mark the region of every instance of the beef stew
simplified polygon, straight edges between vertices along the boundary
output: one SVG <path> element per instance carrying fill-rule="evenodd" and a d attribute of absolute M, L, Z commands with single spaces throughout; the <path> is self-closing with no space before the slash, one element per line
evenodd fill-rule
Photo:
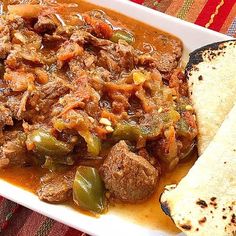
<path fill-rule="evenodd" d="M 1 152 L 0 167 L 6 170 L 14 169 L 17 176 L 17 169 L 33 168 L 41 178 L 41 181 L 36 180 L 37 193 L 40 199 L 50 202 L 65 202 L 72 199 L 84 209 L 99 213 L 105 212 L 110 202 L 124 202 L 135 203 L 146 200 L 151 197 L 158 187 L 158 180 L 167 172 L 175 172 L 179 162 L 187 158 L 194 148 L 197 129 L 194 114 L 188 94 L 187 82 L 180 65 L 183 48 L 182 42 L 176 37 L 142 24 L 139 29 L 130 23 L 141 24 L 131 19 L 127 21 L 111 16 L 87 3 L 70 4 L 50 2 L 27 2 L 7 1 L 5 5 L 5 10 L 0 19 L 1 34 L 0 43 L 1 73 L 0 95 L 1 109 Z M 91 186 L 98 191 L 90 191 L 87 195 L 83 189 L 91 190 Z"/>

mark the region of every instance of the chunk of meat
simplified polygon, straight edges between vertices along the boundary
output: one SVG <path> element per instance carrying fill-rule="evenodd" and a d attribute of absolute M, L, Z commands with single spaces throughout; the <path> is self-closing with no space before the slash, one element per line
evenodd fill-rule
<path fill-rule="evenodd" d="M 6 18 L 1 17 L 0 20 L 0 59 L 5 59 L 9 53 L 12 47 L 11 42 L 11 32 L 12 30 L 16 30 L 18 27 L 22 26 L 23 20 L 23 19 L 17 16 L 10 16 L 12 17 L 6 16 Z"/>
<path fill-rule="evenodd" d="M 2 59 L 6 58 L 7 55 L 11 48 L 10 39 L 10 30 L 5 20 L 1 17 L 0 20 L 0 59 Z"/>
<path fill-rule="evenodd" d="M 160 72 L 165 73 L 171 72 L 172 70 L 176 68 L 178 64 L 178 60 L 176 58 L 174 54 L 170 53 L 164 53 L 164 54 L 157 52 L 156 51 L 153 55 L 147 54 L 140 55 L 138 58 L 139 62 L 140 65 L 152 68 L 155 68 L 159 70 Z"/>
<path fill-rule="evenodd" d="M 153 167 L 147 160 L 142 157 L 135 154 L 130 151 L 125 141 L 121 141 L 113 147 L 104 162 L 100 169 L 100 172 L 103 179 L 106 187 L 111 194 L 114 198 L 125 202 L 129 202 L 134 203 L 138 201 L 144 200 L 151 196 L 155 189 L 158 181 L 159 174 L 158 170 Z"/>
<path fill-rule="evenodd" d="M 5 106 L 10 109 L 12 113 L 12 117 L 18 120 L 24 119 L 25 121 L 29 121 L 33 123 L 37 122 L 42 121 L 47 118 L 50 114 L 52 109 L 52 105 L 57 102 L 59 98 L 65 94 L 70 91 L 70 87 L 64 80 L 59 78 L 60 77 L 56 77 L 44 85 L 36 86 L 36 89 L 24 96 L 26 93 L 13 96 L 9 96 Z M 44 115 L 47 114 L 47 116 Z"/>
<path fill-rule="evenodd" d="M 59 48 L 61 44 L 65 42 L 68 39 L 60 35 L 55 34 L 57 33 L 50 34 L 46 34 L 48 33 L 44 34 L 43 39 L 44 45 L 48 46 L 52 48 L 58 47 Z"/>
<path fill-rule="evenodd" d="M 36 32 L 43 33 L 50 33 L 56 30 L 57 25 L 54 22 L 54 21 L 47 16 L 39 16 L 38 19 L 37 23 L 34 26 L 34 30 L 35 28 Z"/>
<path fill-rule="evenodd" d="M 162 54 L 156 53 L 155 56 L 156 64 L 156 68 L 161 72 L 165 72 L 163 73 L 170 72 L 177 67 L 178 63 L 178 61 L 174 54 L 170 53 L 166 53 Z"/>
<path fill-rule="evenodd" d="M 186 81 L 186 77 L 180 68 L 176 69 L 175 69 L 169 80 L 169 84 L 170 88 L 174 88 L 176 92 L 177 95 L 188 96 L 188 87 Z"/>
<path fill-rule="evenodd" d="M 90 70 L 95 69 L 95 62 L 97 61 L 97 57 L 90 53 L 86 51 L 84 51 L 83 55 L 74 58 L 68 63 L 71 71 L 72 72 L 75 74 L 79 75 L 80 74 L 86 73 L 85 70 Z"/>
<path fill-rule="evenodd" d="M 58 203 L 67 201 L 72 195 L 72 188 L 76 170 L 74 169 L 63 173 L 52 173 L 48 174 L 41 178 L 41 185 L 37 191 L 38 196 L 40 200 L 46 201 L 52 203 Z"/>
<path fill-rule="evenodd" d="M 33 122 L 33 121 L 37 122 L 37 118 L 42 119 L 46 119 L 50 116 L 52 108 L 52 105 L 56 103 L 60 97 L 61 97 L 65 94 L 70 91 L 70 86 L 62 79 L 55 77 L 53 80 L 41 86 L 37 86 L 37 90 L 33 91 L 28 101 L 29 106 L 24 113 L 23 116 L 26 120 Z"/>
<path fill-rule="evenodd" d="M 99 55 L 98 65 L 103 67 L 114 74 L 114 73 L 118 74 L 122 72 L 131 70 L 134 68 L 138 61 L 137 53 L 134 48 L 124 41 L 123 40 L 119 40 L 118 44 L 114 44 L 109 46 L 110 47 L 103 47 L 102 45 Z"/>
<path fill-rule="evenodd" d="M 0 129 L 1 129 L 6 125 L 11 125 L 12 127 L 13 123 L 12 116 L 12 112 L 2 104 L 0 102 Z"/>
<path fill-rule="evenodd" d="M 111 46 L 113 47 L 114 43 L 109 40 L 97 38 L 88 32 L 87 32 L 83 30 L 80 30 L 76 31 L 72 34 L 70 39 L 73 41 L 83 45 L 86 44 L 91 44 L 92 46 L 99 47 L 105 47 L 107 48 Z"/>
<path fill-rule="evenodd" d="M 50 99 L 54 99 L 59 98 L 63 95 L 70 91 L 71 87 L 67 82 L 60 78 L 56 76 L 53 76 L 52 80 L 47 83 L 43 85 L 38 87 L 38 91 L 40 94 L 41 99 L 46 99 L 46 98 Z M 34 92 L 37 93 L 37 91 Z"/>
<path fill-rule="evenodd" d="M 137 55 L 138 51 L 137 51 L 130 45 L 125 41 L 121 40 L 120 39 L 117 45 L 116 43 L 115 50 L 117 53 L 118 51 L 120 62 L 120 63 L 124 69 L 128 70 L 132 70 L 137 63 L 138 61 Z"/>
<path fill-rule="evenodd" d="M 145 66 L 158 69 L 162 74 L 167 75 L 178 66 L 179 61 L 182 55 L 183 46 L 180 40 L 167 38 L 164 36 L 159 36 L 163 38 L 162 40 L 167 43 L 162 46 L 166 47 L 166 46 L 170 47 L 170 52 L 166 53 L 164 53 L 157 51 L 151 54 L 148 53 L 139 55 L 138 58 L 139 63 L 141 66 Z"/>
<path fill-rule="evenodd" d="M 129 93 L 124 91 L 120 92 L 121 91 L 117 92 L 110 92 L 108 93 L 110 98 L 112 99 L 112 111 L 116 114 L 120 114 L 126 110 L 126 109 L 130 107 L 129 100 L 131 93 Z"/>
<path fill-rule="evenodd" d="M 5 144 L 3 143 L 5 143 L 12 140 L 16 139 L 16 138 L 18 135 L 20 131 L 18 130 L 13 130 L 15 131 L 11 130 L 5 130 L 1 133 L 3 134 L 0 136 L 0 144 L 1 146 Z"/>
<path fill-rule="evenodd" d="M 74 33 L 75 29 L 73 26 L 69 25 L 60 25 L 55 29 L 57 30 L 53 33 L 56 35 L 64 38 L 65 40 L 70 38 L 73 33 Z"/>
<path fill-rule="evenodd" d="M 24 140 L 25 140 L 25 137 L 22 132 L 16 132 L 11 136 L 13 136 L 12 139 L 7 141 L 1 146 L 0 151 L 0 168 L 4 168 L 10 166 L 22 165 L 26 163 L 28 160 L 26 148 Z"/>
<path fill-rule="evenodd" d="M 101 66 L 111 72 L 120 72 L 121 70 L 121 69 L 118 62 L 115 60 L 118 58 L 114 58 L 113 55 L 109 54 L 107 51 L 103 50 L 101 50 L 100 53 L 99 57 L 97 58 L 99 58 L 98 65 Z"/>

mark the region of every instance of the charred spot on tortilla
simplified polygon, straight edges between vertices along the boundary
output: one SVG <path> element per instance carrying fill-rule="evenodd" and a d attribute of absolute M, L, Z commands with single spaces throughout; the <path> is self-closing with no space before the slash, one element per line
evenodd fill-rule
<path fill-rule="evenodd" d="M 171 216 L 171 211 L 167 201 L 161 203 L 161 208 L 165 214 L 169 216 L 170 218 Z"/>
<path fill-rule="evenodd" d="M 231 222 L 234 224 L 236 224 L 236 215 L 234 214 L 232 214 Z"/>
<path fill-rule="evenodd" d="M 198 78 L 199 81 L 203 80 L 203 76 L 201 74 Z"/>
<path fill-rule="evenodd" d="M 183 228 L 183 229 L 188 231 L 192 229 L 192 226 L 187 224 L 183 224 L 179 226 L 182 228 Z"/>
<path fill-rule="evenodd" d="M 206 219 L 208 218 L 204 217 L 198 221 L 200 225 L 206 222 L 208 220 Z"/>
<path fill-rule="evenodd" d="M 161 193 L 159 200 L 161 207 L 161 208 L 165 214 L 171 218 L 173 220 L 171 217 L 171 208 L 168 203 L 167 201 L 161 201 L 162 195 Z M 177 185 L 175 184 L 171 184 L 173 185 L 166 186 L 165 189 L 166 191 L 170 191 L 176 188 Z"/>
<path fill-rule="evenodd" d="M 214 207 L 216 210 L 217 208 L 217 203 L 215 202 L 210 202 L 210 205 Z"/>
<path fill-rule="evenodd" d="M 197 65 L 204 60 L 203 57 L 203 52 L 205 52 L 207 50 L 213 53 L 212 54 L 213 56 L 214 52 L 214 51 L 218 51 L 217 53 L 219 53 L 218 49 L 219 50 L 221 50 L 225 49 L 226 45 L 225 47 L 224 43 L 229 42 L 230 42 L 229 45 L 231 46 L 234 44 L 236 44 L 236 40 L 227 40 L 222 42 L 218 42 L 211 44 L 207 45 L 201 48 L 197 49 L 194 51 L 190 53 L 190 58 L 188 63 L 186 67 L 186 71 L 191 71 L 192 69 L 194 70 L 196 69 L 195 65 Z"/>
<path fill-rule="evenodd" d="M 196 203 L 198 205 L 202 208 L 207 208 L 208 207 L 207 203 L 203 200 L 199 199 Z"/>

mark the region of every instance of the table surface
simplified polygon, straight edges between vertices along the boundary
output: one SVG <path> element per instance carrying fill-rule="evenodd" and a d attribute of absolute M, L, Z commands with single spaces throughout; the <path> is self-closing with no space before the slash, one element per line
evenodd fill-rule
<path fill-rule="evenodd" d="M 135 2 L 162 12 L 202 26 L 228 35 L 236 38 L 236 0 L 132 0 Z M 85 234 L 72 228 L 55 221 L 8 200 L 0 196 L 0 235 L 9 236 L 81 236 L 85 236 Z"/>

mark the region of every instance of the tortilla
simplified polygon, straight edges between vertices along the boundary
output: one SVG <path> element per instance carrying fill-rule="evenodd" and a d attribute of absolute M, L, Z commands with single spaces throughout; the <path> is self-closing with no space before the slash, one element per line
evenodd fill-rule
<path fill-rule="evenodd" d="M 201 155 L 216 133 L 226 116 L 233 106 L 233 105 L 236 100 L 236 41 L 229 41 L 211 44 L 197 50 L 191 53 L 189 61 L 186 68 L 186 73 L 188 80 L 190 96 L 191 97 L 196 114 L 199 131 L 198 138 L 198 151 Z"/>
<path fill-rule="evenodd" d="M 236 235 L 236 104 L 231 111 L 214 138 L 205 151 L 199 158 L 186 177 L 183 178 L 177 187 L 172 185 L 167 187 L 160 199 L 162 208 L 173 220 L 178 228 L 179 228 L 188 235 L 211 235 L 218 236 L 231 235 Z"/>

